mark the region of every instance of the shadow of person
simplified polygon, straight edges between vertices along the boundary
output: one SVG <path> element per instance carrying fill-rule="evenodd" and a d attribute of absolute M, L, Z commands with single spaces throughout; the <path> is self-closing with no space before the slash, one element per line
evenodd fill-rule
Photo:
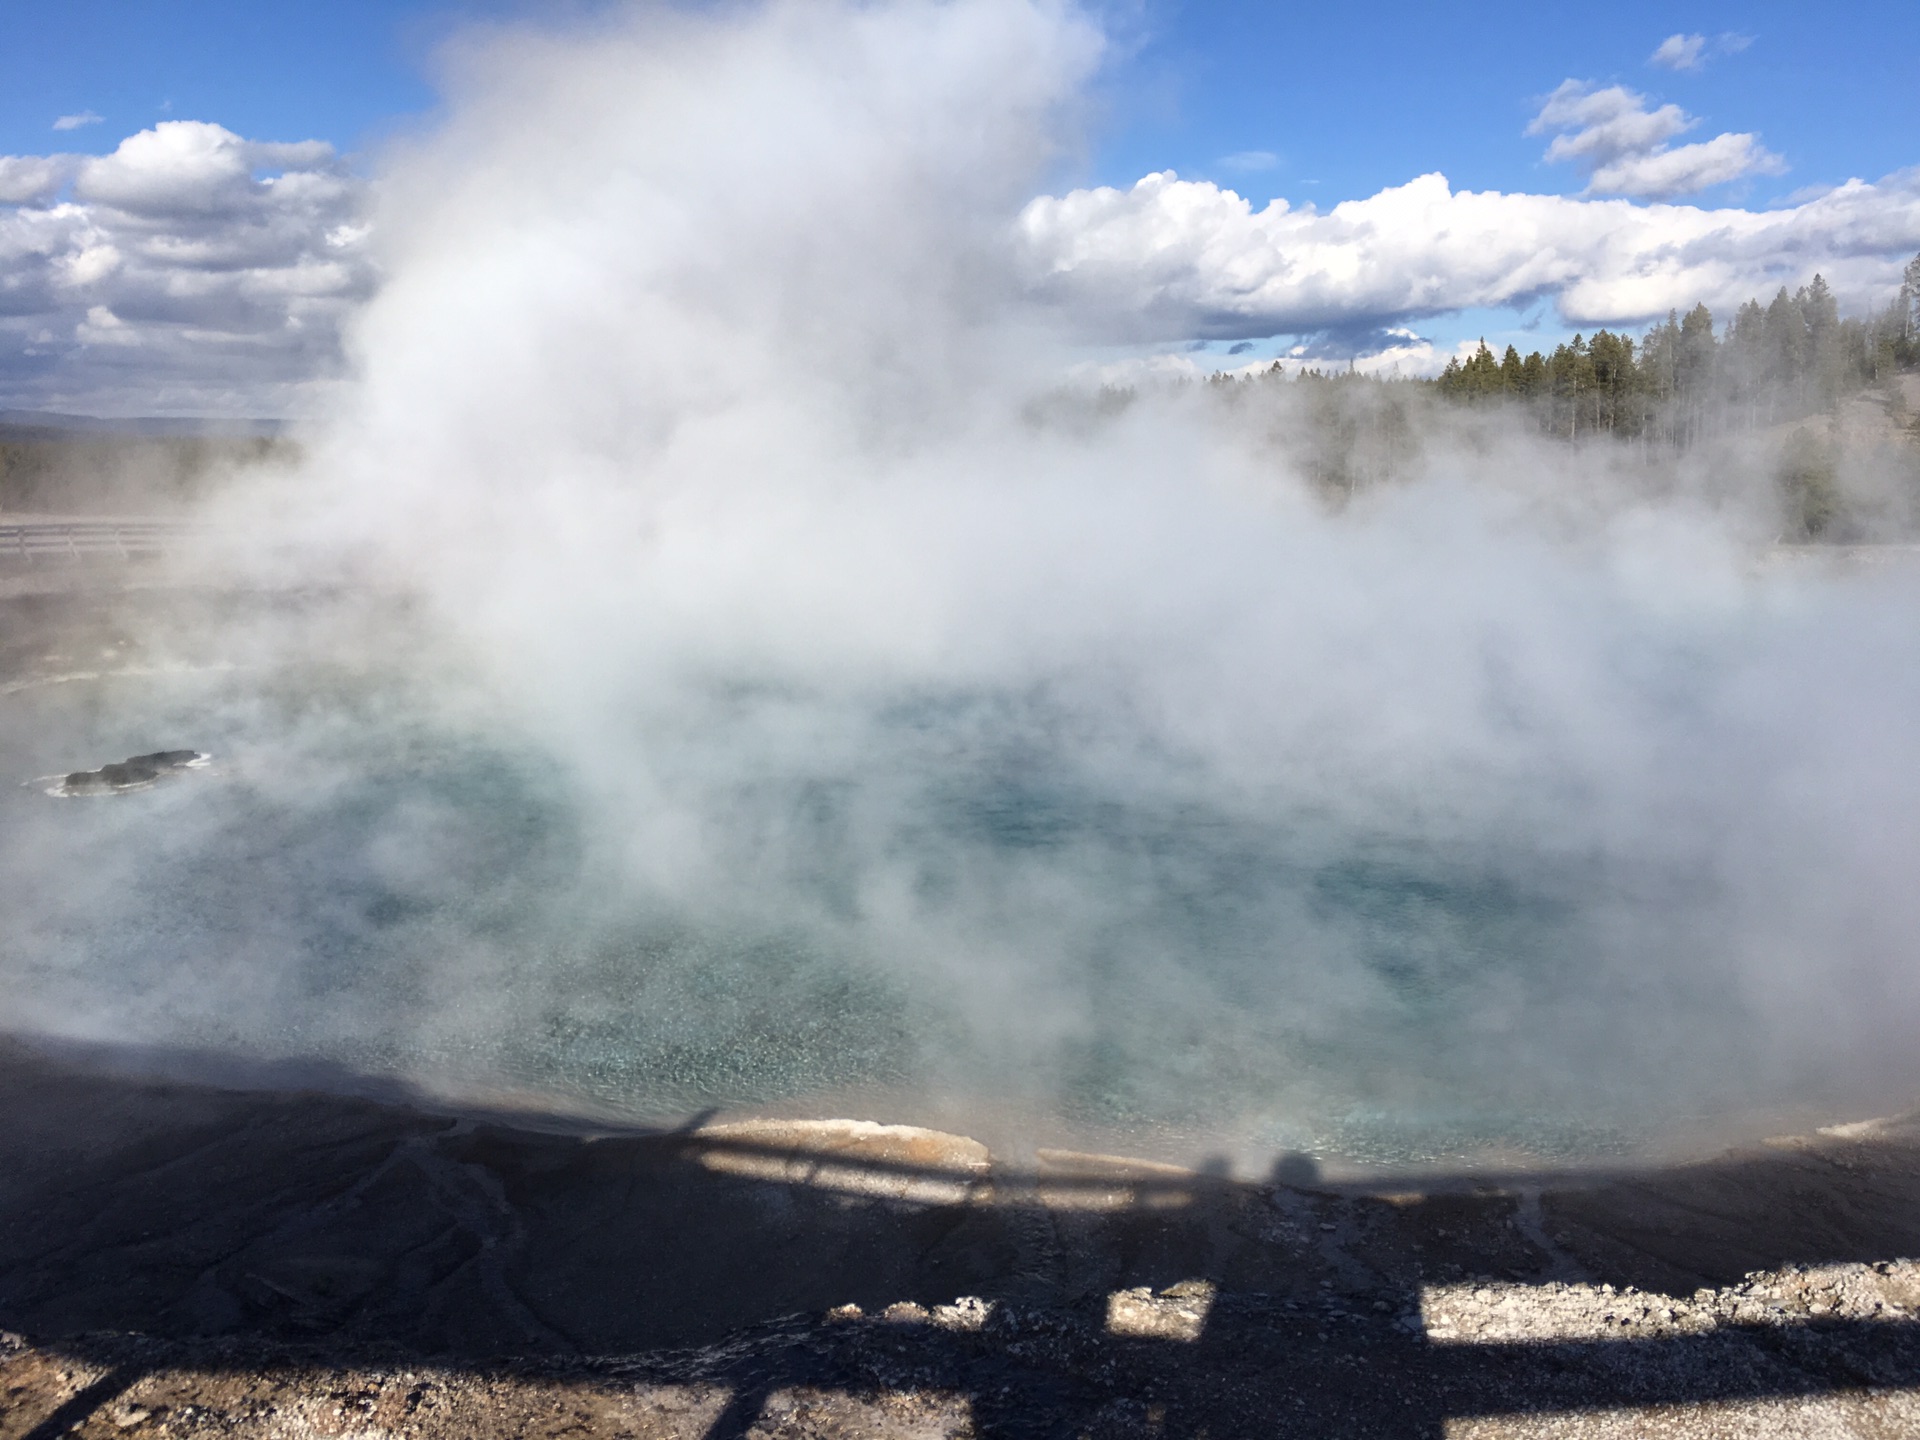
<path fill-rule="evenodd" d="M 1920 1252 L 1920 1138 L 1829 1139 L 1558 1188 L 1531 1176 L 1529 1196 L 1474 1175 L 1332 1184 L 1309 1155 L 1279 1156 L 1265 1185 L 1235 1182 L 1228 1173 L 1047 1151 L 1030 1170 L 994 1164 L 973 1141 L 900 1127 L 786 1121 L 623 1134 L 561 1134 L 435 1113 L 388 1099 L 143 1082 L 0 1052 L 0 1326 L 104 1367 L 128 1363 L 112 1337 L 141 1333 L 187 1357 L 215 1344 L 228 1359 L 297 1344 L 311 1367 L 375 1354 L 495 1378 L 651 1356 L 644 1373 L 724 1385 L 730 1397 L 706 1431 L 715 1440 L 746 1434 L 777 1394 L 805 1387 L 849 1397 L 921 1392 L 962 1398 L 976 1435 L 1098 1434 L 1439 1436 L 1450 1419 L 1512 1411 L 1824 1394 L 1920 1379 L 1920 1338 L 1905 1313 L 1719 1324 L 1696 1333 L 1443 1337 L 1426 1328 L 1433 1297 L 1446 1288 L 1520 1300 L 1575 1262 L 1598 1284 L 1717 1284 L 1764 1265 L 1875 1261 Z M 64 1401 L 67 1427 L 119 1391 L 109 1386 Z"/>
<path fill-rule="evenodd" d="M 1275 1159 L 1269 1173 L 1269 1184 L 1304 1189 L 1313 1188 L 1321 1182 L 1321 1168 L 1317 1159 L 1312 1155 L 1300 1152 L 1283 1152 Z"/>

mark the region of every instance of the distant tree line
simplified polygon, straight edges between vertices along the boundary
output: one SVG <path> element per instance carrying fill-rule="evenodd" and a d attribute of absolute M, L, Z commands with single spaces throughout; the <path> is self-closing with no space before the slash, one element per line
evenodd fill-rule
<path fill-rule="evenodd" d="M 1522 403 L 1545 431 L 1571 438 L 1600 432 L 1687 444 L 1712 433 L 1759 428 L 1830 409 L 1841 399 L 1920 361 L 1920 255 L 1907 265 L 1900 293 L 1889 305 L 1864 317 L 1842 318 L 1829 286 L 1820 275 L 1791 295 L 1783 286 L 1768 305 L 1749 299 L 1717 337 L 1714 318 L 1704 303 L 1683 315 L 1673 311 L 1639 341 L 1604 329 L 1523 358 L 1511 344 L 1497 359 L 1483 341 L 1471 358 L 1451 360 L 1433 385 L 1442 396 L 1464 403 Z"/>
<path fill-rule="evenodd" d="M 1825 278 L 1740 307 L 1722 330 L 1705 304 L 1671 314 L 1639 338 L 1604 330 L 1523 357 L 1511 345 L 1498 357 L 1484 343 L 1431 380 L 1312 369 L 1290 371 L 1284 366 L 1209 375 L 1205 389 L 1265 430 L 1267 442 L 1336 504 L 1367 489 L 1419 473 L 1421 455 L 1432 438 L 1463 434 L 1440 413 L 1451 409 L 1519 419 L 1563 440 L 1627 440 L 1651 467 L 1697 443 L 1752 448 L 1746 437 L 1777 426 L 1761 447 L 1765 458 L 1736 467 L 1741 476 L 1770 488 L 1781 541 L 1852 541 L 1867 537 L 1920 537 L 1920 448 L 1884 446 L 1883 439 L 1920 434 L 1895 375 L 1920 365 L 1920 256 L 1914 257 L 1895 300 L 1863 317 L 1843 318 Z M 1863 410 L 1858 426 L 1838 424 L 1840 401 L 1877 386 L 1885 422 Z M 1095 415 L 1118 414 L 1135 401 L 1132 388 L 1109 386 L 1092 401 Z M 1085 413 L 1085 402 L 1061 401 L 1061 416 Z M 1806 423 L 1821 414 L 1837 423 Z"/>
<path fill-rule="evenodd" d="M 102 435 L 33 427 L 0 425 L 0 515 L 19 511 L 88 514 L 137 513 L 178 508 L 195 502 L 236 471 L 266 465 L 291 465 L 300 454 L 294 442 L 280 437 L 215 435 L 197 436 Z"/>

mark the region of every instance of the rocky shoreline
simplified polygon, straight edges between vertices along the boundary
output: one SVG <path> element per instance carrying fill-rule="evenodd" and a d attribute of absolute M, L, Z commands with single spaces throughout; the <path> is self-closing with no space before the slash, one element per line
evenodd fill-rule
<path fill-rule="evenodd" d="M 987 1434 L 1297 1434 L 1529 1436 L 1904 1436 L 1920 1425 L 1912 1340 L 1853 1334 L 1853 1327 L 1909 1320 L 1920 1293 L 1920 1262 L 1757 1271 L 1739 1285 L 1680 1300 L 1609 1285 L 1482 1286 L 1434 1301 L 1425 1335 L 1433 1344 L 1529 1345 L 1562 1374 L 1562 1406 L 1532 1409 L 1519 1378 L 1525 1359 L 1502 1352 L 1513 1379 L 1493 1382 L 1490 1414 L 1450 1416 L 1436 1432 L 1419 1416 L 1361 1402 L 1353 1348 L 1276 1325 L 1274 1335 L 1293 1349 L 1284 1384 L 1246 1411 L 1250 1378 L 1201 1359 L 1184 1377 L 1147 1364 L 1121 1368 L 1109 1357 L 1115 1310 L 1132 1317 L 1126 1336 L 1196 1343 L 1195 1288 L 1120 1293 L 1103 1334 L 1071 1312 L 1022 1311 L 969 1297 L 947 1307 L 900 1302 L 871 1317 L 847 1306 L 821 1317 L 791 1317 L 700 1351 L 599 1361 L 510 1361 L 476 1369 L 290 1348 L 92 1336 L 80 1350 L 0 1334 L 0 1389 L 8 1403 L 0 1434 L 322 1437 L 658 1436 L 849 1436 L 955 1440 Z M 1377 1380 L 1429 1382 L 1425 1397 L 1406 1387 L 1394 1399 L 1429 1399 L 1443 1415 L 1464 1386 L 1424 1374 L 1402 1338 L 1359 1335 Z M 981 1418 L 958 1370 L 1010 1377 L 1043 1372 L 1053 1404 Z M 1689 1355 L 1614 1357 L 1592 1346 L 1618 1342 L 1631 1330 L 1635 1340 L 1691 1338 Z M 1678 1391 L 1689 1398 L 1623 1407 L 1621 1393 Z M 1359 1318 L 1329 1307 L 1320 1325 Z M 784 1372 L 790 1383 L 770 1387 L 753 1379 Z M 1194 1397 L 1193 1377 L 1218 1390 Z"/>

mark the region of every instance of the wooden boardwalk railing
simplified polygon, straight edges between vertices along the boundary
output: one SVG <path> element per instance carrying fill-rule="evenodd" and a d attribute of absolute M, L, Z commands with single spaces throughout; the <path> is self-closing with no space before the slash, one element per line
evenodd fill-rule
<path fill-rule="evenodd" d="M 172 520 L 117 520 L 27 521 L 10 524 L 0 520 L 0 562 L 67 561 L 93 557 L 117 557 L 125 559 L 158 555 L 186 541 L 198 527 Z"/>

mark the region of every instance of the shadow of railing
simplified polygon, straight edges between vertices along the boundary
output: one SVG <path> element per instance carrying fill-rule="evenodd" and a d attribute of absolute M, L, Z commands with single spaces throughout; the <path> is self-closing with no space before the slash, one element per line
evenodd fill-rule
<path fill-rule="evenodd" d="M 1920 1328 L 1910 1315 L 1772 1315 L 1764 1324 L 1710 1317 L 1648 1336 L 1443 1337 L 1429 1323 L 1436 1293 L 1482 1284 L 1524 1295 L 1575 1282 L 1677 1297 L 1766 1268 L 1884 1261 L 1920 1251 L 1920 1144 L 1905 1134 L 1809 1141 L 1673 1169 L 1494 1185 L 1471 1175 L 1331 1186 L 1288 1166 L 1293 1183 L 1256 1184 L 1108 1157 L 1043 1152 L 1032 1166 L 989 1165 L 975 1146 L 901 1132 L 810 1130 L 803 1123 L 580 1137 L 435 1115 L 390 1099 L 154 1084 L 12 1055 L 0 1067 L 0 1325 L 118 1379 L 68 1400 L 57 1425 L 70 1428 L 152 1366 L 294 1352 L 328 1365 L 371 1353 L 478 1374 L 595 1370 L 723 1385 L 731 1397 L 705 1429 L 710 1440 L 746 1434 L 773 1395 L 801 1388 L 868 1397 L 903 1388 L 960 1397 L 979 1436 L 1089 1433 L 1434 1436 L 1459 1417 L 1828 1396 L 1920 1384 Z M 964 1313 L 940 1308 L 960 1295 L 980 1298 Z"/>

